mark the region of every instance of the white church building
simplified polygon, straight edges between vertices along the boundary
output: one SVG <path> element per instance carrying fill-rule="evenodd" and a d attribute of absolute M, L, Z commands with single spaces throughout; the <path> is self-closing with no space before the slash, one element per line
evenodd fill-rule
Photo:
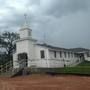
<path fill-rule="evenodd" d="M 16 51 L 13 55 L 13 67 L 16 68 L 22 67 L 22 66 L 24 63 L 26 67 L 30 67 L 45 68 L 55 68 L 68 66 L 72 66 L 76 65 L 81 62 L 84 57 L 81 56 L 81 54 L 75 52 L 69 49 L 62 48 L 56 47 L 50 45 L 44 44 L 38 44 L 36 39 L 33 39 L 32 35 L 32 31 L 26 23 L 19 31 L 20 33 L 20 39 L 15 41 L 16 45 Z"/>

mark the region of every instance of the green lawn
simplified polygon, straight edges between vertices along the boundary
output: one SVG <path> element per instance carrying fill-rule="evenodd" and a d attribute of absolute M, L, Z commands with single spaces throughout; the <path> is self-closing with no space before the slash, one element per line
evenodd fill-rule
<path fill-rule="evenodd" d="M 71 74 L 84 75 L 90 75 L 90 62 L 85 61 L 83 62 L 77 66 L 73 67 L 69 67 L 61 68 L 51 68 L 47 69 L 49 68 L 39 69 L 40 72 L 44 72 L 52 74 L 56 73 L 57 74 Z M 38 72 L 38 69 L 37 70 Z"/>
<path fill-rule="evenodd" d="M 90 67 L 66 67 L 68 68 L 64 68 L 56 69 L 55 71 L 56 73 L 67 74 L 85 74 L 90 75 Z"/>
<path fill-rule="evenodd" d="M 81 63 L 77 66 L 90 66 L 90 61 L 85 61 Z"/>
<path fill-rule="evenodd" d="M 90 75 L 90 62 L 86 61 L 83 62 L 77 66 L 73 67 L 68 67 L 56 69 L 55 71 L 59 73 L 66 74 L 79 74 Z"/>

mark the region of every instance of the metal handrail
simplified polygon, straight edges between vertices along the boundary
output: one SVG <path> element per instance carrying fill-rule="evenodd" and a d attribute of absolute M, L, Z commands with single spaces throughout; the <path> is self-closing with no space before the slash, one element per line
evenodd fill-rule
<path fill-rule="evenodd" d="M 16 69 L 13 68 L 13 62 L 11 61 L 9 61 L 3 65 L 0 65 L 0 74 L 10 71 L 11 71 L 11 75 L 14 75 L 15 74 L 22 69 L 26 67 L 27 61 L 26 63 L 24 58 L 23 60 L 19 61 L 18 61 L 20 65 L 20 67 Z"/>
<path fill-rule="evenodd" d="M 14 61 L 9 61 L 4 64 L 3 65 L 3 66 L 7 64 L 9 64 Z"/>
<path fill-rule="evenodd" d="M 12 61 L 9 61 L 3 65 L 0 66 L 0 73 L 7 72 L 8 70 L 9 69 L 13 67 Z"/>

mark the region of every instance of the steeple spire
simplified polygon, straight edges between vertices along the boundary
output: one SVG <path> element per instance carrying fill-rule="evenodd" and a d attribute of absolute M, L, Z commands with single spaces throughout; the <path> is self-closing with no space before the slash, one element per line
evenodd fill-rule
<path fill-rule="evenodd" d="M 20 30 L 20 38 L 25 38 L 29 37 L 29 39 L 32 35 L 32 31 L 29 27 L 27 20 L 27 14 L 24 14 L 24 23 Z"/>
<path fill-rule="evenodd" d="M 23 28 L 29 28 L 29 26 L 27 20 L 27 14 L 25 12 L 24 17 L 24 23 L 22 27 Z"/>
<path fill-rule="evenodd" d="M 27 26 L 27 14 L 26 13 L 24 15 L 25 19 L 25 23 Z"/>

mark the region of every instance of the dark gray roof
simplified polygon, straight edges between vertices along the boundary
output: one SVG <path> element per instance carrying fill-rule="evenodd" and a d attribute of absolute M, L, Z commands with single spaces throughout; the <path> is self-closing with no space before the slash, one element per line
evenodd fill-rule
<path fill-rule="evenodd" d="M 90 49 L 82 48 L 71 48 L 70 50 L 74 52 L 86 52 L 90 51 Z"/>
<path fill-rule="evenodd" d="M 46 44 L 37 44 L 37 45 L 46 47 L 52 49 L 62 50 L 69 51 L 77 53 L 78 52 L 86 52 L 90 51 L 89 49 L 81 48 L 70 48 L 70 49 L 58 47 Z"/>
<path fill-rule="evenodd" d="M 70 49 L 63 48 L 50 45 L 46 44 L 37 44 L 37 45 L 46 47 L 52 49 L 63 50 L 71 51 L 70 50 Z"/>

